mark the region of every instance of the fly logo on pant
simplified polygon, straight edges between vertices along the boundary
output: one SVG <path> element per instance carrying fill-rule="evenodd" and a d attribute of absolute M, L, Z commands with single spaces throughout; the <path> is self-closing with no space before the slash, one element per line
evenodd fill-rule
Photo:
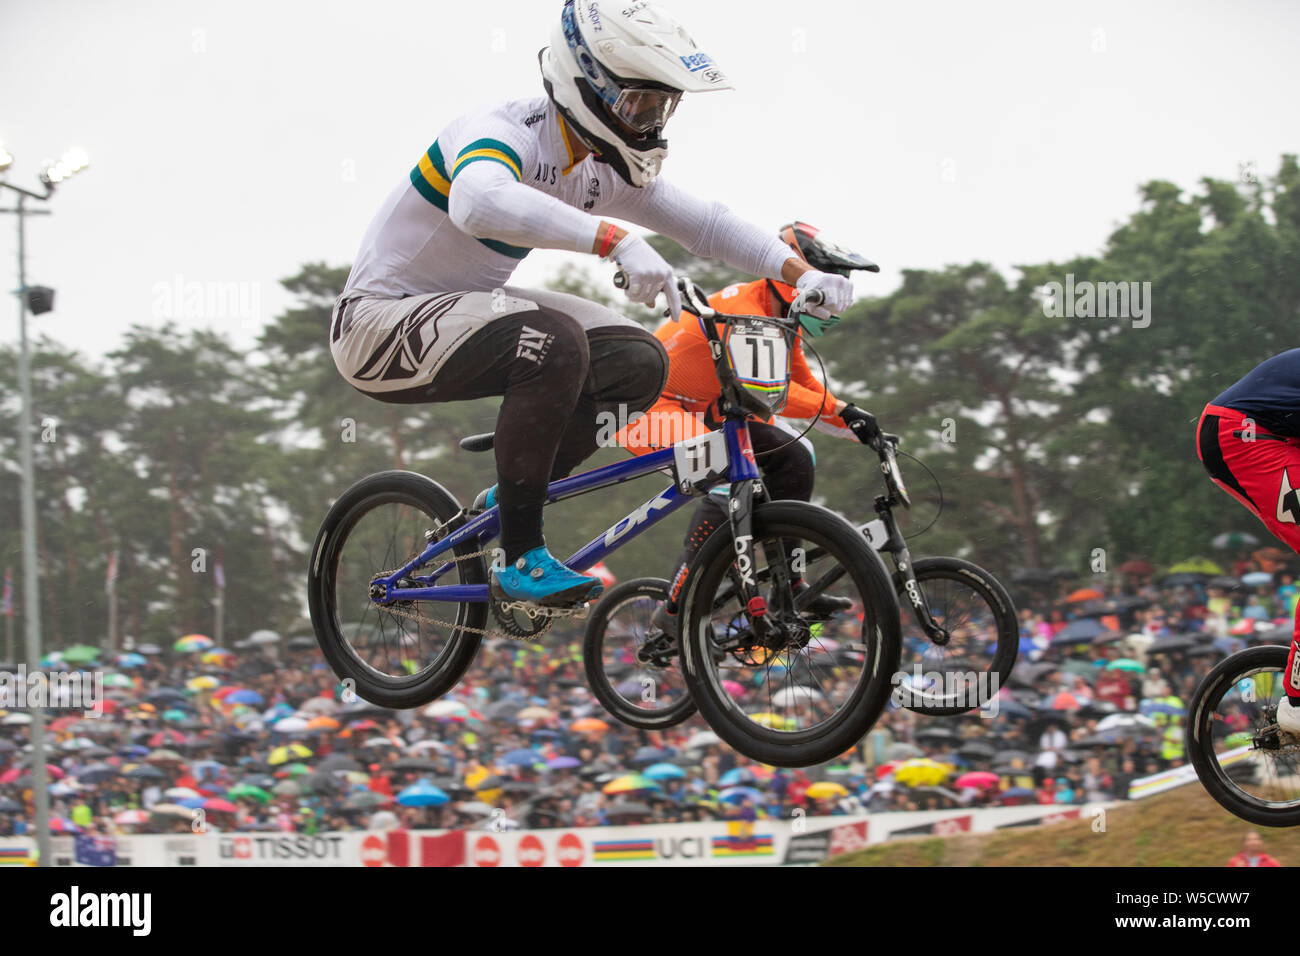
<path fill-rule="evenodd" d="M 545 356 L 553 339 L 553 334 L 543 332 L 524 325 L 521 330 L 517 346 L 516 357 L 539 363 Z"/>
<path fill-rule="evenodd" d="M 1300 524 L 1300 500 L 1298 500 L 1297 492 L 1290 483 L 1288 472 L 1285 468 L 1282 475 L 1277 506 L 1276 521 L 1287 523 Z"/>
<path fill-rule="evenodd" d="M 754 585 L 753 566 L 749 551 L 752 538 L 748 535 L 737 536 L 734 540 L 736 555 L 736 568 L 744 584 Z"/>

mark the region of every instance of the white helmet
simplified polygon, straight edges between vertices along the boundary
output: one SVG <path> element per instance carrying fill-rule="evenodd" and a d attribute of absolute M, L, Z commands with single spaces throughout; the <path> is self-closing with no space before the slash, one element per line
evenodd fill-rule
<path fill-rule="evenodd" d="M 684 28 L 648 0 L 638 0 L 601 9 L 595 0 L 567 0 L 549 46 L 539 53 L 545 88 L 560 114 L 600 162 L 609 163 L 631 186 L 644 186 L 655 178 L 668 149 L 661 132 L 683 93 L 733 88 L 708 54 L 700 51 Z"/>

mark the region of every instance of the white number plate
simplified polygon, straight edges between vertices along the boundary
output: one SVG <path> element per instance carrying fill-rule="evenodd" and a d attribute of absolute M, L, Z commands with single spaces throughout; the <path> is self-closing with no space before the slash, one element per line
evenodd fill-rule
<path fill-rule="evenodd" d="M 732 366 L 744 386 L 753 388 L 779 390 L 785 386 L 789 378 L 789 362 L 788 349 L 785 335 L 775 326 L 756 323 L 734 326 L 727 343 Z"/>
<path fill-rule="evenodd" d="M 714 431 L 677 443 L 674 447 L 674 464 L 677 487 L 681 492 L 689 494 L 700 494 L 707 491 L 708 486 L 727 473 L 728 459 L 724 431 Z"/>

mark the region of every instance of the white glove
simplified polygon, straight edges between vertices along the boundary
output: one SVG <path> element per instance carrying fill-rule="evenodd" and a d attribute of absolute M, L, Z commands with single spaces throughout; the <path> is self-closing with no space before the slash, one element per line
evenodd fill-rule
<path fill-rule="evenodd" d="M 802 292 L 821 290 L 824 296 L 823 305 L 805 309 L 808 313 L 819 319 L 825 319 L 844 313 L 853 304 L 854 293 L 851 281 L 843 276 L 813 270 L 803 273 L 797 281 L 796 288 Z"/>
<path fill-rule="evenodd" d="M 665 295 L 671 316 L 676 317 L 681 311 L 681 303 L 672 267 L 640 236 L 627 234 L 611 252 L 610 256 L 628 276 L 629 283 L 625 291 L 629 299 L 653 308 L 658 294 L 662 291 Z"/>

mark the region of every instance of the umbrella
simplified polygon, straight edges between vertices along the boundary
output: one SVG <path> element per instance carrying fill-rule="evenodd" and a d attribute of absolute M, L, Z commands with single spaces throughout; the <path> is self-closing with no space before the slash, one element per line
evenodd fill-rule
<path fill-rule="evenodd" d="M 1128 658 L 1120 658 L 1109 661 L 1105 666 L 1105 670 L 1132 672 L 1138 673 L 1145 671 L 1145 666 L 1136 660 Z"/>
<path fill-rule="evenodd" d="M 643 772 L 644 776 L 652 780 L 681 779 L 686 778 L 686 772 L 678 765 L 664 762 L 660 762 L 647 767 Z"/>
<path fill-rule="evenodd" d="M 114 822 L 121 825 L 141 825 L 149 822 L 149 814 L 143 810 L 137 809 L 130 809 L 116 813 L 113 818 Z"/>
<path fill-rule="evenodd" d="M 265 804 L 272 800 L 272 795 L 263 788 L 244 783 L 240 783 L 228 790 L 226 796 L 231 800 L 246 799 L 253 799 Z"/>
<path fill-rule="evenodd" d="M 509 766 L 517 766 L 526 767 L 543 762 L 542 755 L 534 750 L 525 748 L 509 751 L 500 761 Z"/>
<path fill-rule="evenodd" d="M 547 768 L 554 770 L 570 769 L 575 768 L 581 765 L 581 760 L 575 757 L 567 755 L 563 755 L 549 759 L 546 763 Z"/>
<path fill-rule="evenodd" d="M 1223 573 L 1222 568 L 1214 562 L 1204 558 L 1197 557 L 1184 560 L 1170 567 L 1168 574 L 1202 574 L 1208 576 L 1219 575 Z"/>
<path fill-rule="evenodd" d="M 777 707 L 798 707 L 809 704 L 822 699 L 823 695 L 815 688 L 795 685 L 784 687 L 771 696 L 771 704 Z"/>
<path fill-rule="evenodd" d="M 1250 587 L 1256 587 L 1265 586 L 1274 582 L 1273 574 L 1262 571 L 1255 571 L 1243 575 L 1241 579 L 1242 583 Z"/>
<path fill-rule="evenodd" d="M 555 715 L 552 711 L 544 707 L 533 705 L 524 708 L 515 714 L 515 719 L 520 721 L 527 720 L 539 720 L 544 721 L 552 719 Z"/>
<path fill-rule="evenodd" d="M 75 664 L 86 663 L 97 660 L 101 653 L 99 649 L 88 645 L 75 645 L 62 651 L 62 660 Z"/>
<path fill-rule="evenodd" d="M 571 725 L 569 729 L 580 733 L 605 731 L 609 729 L 609 725 L 604 721 L 597 718 L 587 717 L 578 720 Z"/>
<path fill-rule="evenodd" d="M 304 759 L 313 756 L 313 751 L 298 742 L 288 745 L 277 747 L 271 751 L 267 761 L 271 765 L 278 765 L 294 760 Z"/>
<path fill-rule="evenodd" d="M 662 761 L 669 756 L 668 752 L 660 748 L 647 746 L 639 749 L 628 762 L 634 765 L 640 765 L 647 766 Z"/>
<path fill-rule="evenodd" d="M 921 749 L 913 745 L 905 743 L 897 743 L 890 746 L 887 751 L 887 757 L 891 760 L 904 760 L 914 757 L 919 757 L 922 753 Z"/>
<path fill-rule="evenodd" d="M 717 734 L 711 731 L 702 731 L 694 734 L 688 739 L 685 745 L 685 749 L 690 750 L 702 749 L 706 747 L 720 744 L 721 741 Z"/>
<path fill-rule="evenodd" d="M 753 773 L 746 768 L 741 767 L 737 767 L 722 775 L 718 780 L 718 787 L 725 788 L 754 783 L 756 779 Z"/>
<path fill-rule="evenodd" d="M 166 774 L 154 767 L 147 764 L 139 764 L 123 771 L 122 776 L 132 779 L 164 779 Z"/>
<path fill-rule="evenodd" d="M 1051 645 L 1057 645 L 1093 642 L 1098 636 L 1109 633 L 1109 629 L 1094 618 L 1080 618 L 1070 622 L 1052 638 Z"/>
<path fill-rule="evenodd" d="M 369 790 L 363 790 L 349 794 L 344 805 L 350 809 L 361 810 L 368 810 L 389 803 L 391 798 L 377 792 Z"/>
<path fill-rule="evenodd" d="M 305 732 L 308 728 L 308 721 L 299 717 L 284 717 L 275 721 L 272 725 L 272 730 L 276 733 L 291 734 Z"/>
<path fill-rule="evenodd" d="M 258 692 L 248 689 L 239 689 L 226 696 L 224 699 L 228 703 L 246 704 L 252 706 L 259 707 L 265 704 L 264 698 Z"/>
<path fill-rule="evenodd" d="M 403 806 L 439 806 L 450 802 L 450 797 L 443 791 L 428 781 L 422 780 L 400 791 L 396 798 L 397 803 Z"/>
<path fill-rule="evenodd" d="M 894 777 L 898 782 L 908 786 L 934 786 L 943 781 L 948 775 L 949 771 L 947 767 L 927 758 L 915 758 L 903 762 L 894 772 Z"/>
<path fill-rule="evenodd" d="M 630 774 L 617 777 L 605 785 L 602 789 L 605 794 L 616 794 L 642 791 L 661 790 L 659 784 L 654 780 L 642 774 Z"/>
<path fill-rule="evenodd" d="M 1132 559 L 1120 565 L 1118 570 L 1123 574 L 1142 576 L 1154 573 L 1155 568 L 1152 563 L 1143 559 Z"/>
<path fill-rule="evenodd" d="M 198 692 L 199 691 L 214 689 L 220 686 L 220 681 L 215 677 L 211 675 L 202 675 L 189 679 L 186 683 L 187 689 Z M 127 686 L 130 686 L 129 678 Z"/>
<path fill-rule="evenodd" d="M 1097 731 L 1106 731 L 1120 729 L 1130 729 L 1144 727 L 1154 728 L 1154 723 L 1147 717 L 1137 714 L 1113 714 L 1102 719 L 1096 726 Z"/>
<path fill-rule="evenodd" d="M 1243 581 L 1235 577 L 1224 575 L 1211 578 L 1204 583 L 1206 587 L 1223 589 L 1228 590 L 1236 590 L 1243 587 Z"/>
<path fill-rule="evenodd" d="M 1148 657 L 1162 654 L 1184 652 L 1201 642 L 1198 638 L 1190 635 L 1174 634 L 1156 640 L 1145 650 Z"/>
<path fill-rule="evenodd" d="M 142 655 L 132 652 L 120 654 L 116 661 L 116 665 L 121 668 L 130 668 L 141 667 L 146 664 L 146 660 Z"/>
<path fill-rule="evenodd" d="M 830 781 L 820 781 L 809 786 L 805 792 L 807 796 L 813 799 L 829 799 L 845 797 L 849 795 L 848 789 L 841 784 Z"/>
<path fill-rule="evenodd" d="M 1235 548 L 1259 544 L 1258 538 L 1251 534 L 1245 532 L 1236 531 L 1222 533 L 1214 537 L 1211 542 L 1212 546 L 1217 549 Z"/>
<path fill-rule="evenodd" d="M 1067 603 L 1078 603 L 1095 600 L 1104 600 L 1104 594 L 1099 590 L 1092 588 L 1082 588 L 1074 591 L 1065 599 Z"/>
<path fill-rule="evenodd" d="M 965 788 L 970 787 L 984 789 L 996 787 L 999 782 L 998 774 L 986 771 L 973 771 L 958 777 L 955 782 L 957 786 Z"/>
<path fill-rule="evenodd" d="M 291 779 L 285 779 L 280 781 L 272 788 L 272 792 L 277 796 L 290 797 L 296 797 L 302 794 L 303 789 L 297 780 Z"/>
<path fill-rule="evenodd" d="M 248 644 L 254 646 L 263 646 L 278 643 L 280 640 L 280 636 L 277 632 L 267 629 L 263 629 L 252 632 L 247 640 Z"/>
<path fill-rule="evenodd" d="M 173 646 L 174 650 L 181 653 L 190 653 L 207 649 L 213 646 L 213 641 L 209 638 L 205 636 L 197 634 L 190 634 L 182 637 L 175 642 Z"/>

